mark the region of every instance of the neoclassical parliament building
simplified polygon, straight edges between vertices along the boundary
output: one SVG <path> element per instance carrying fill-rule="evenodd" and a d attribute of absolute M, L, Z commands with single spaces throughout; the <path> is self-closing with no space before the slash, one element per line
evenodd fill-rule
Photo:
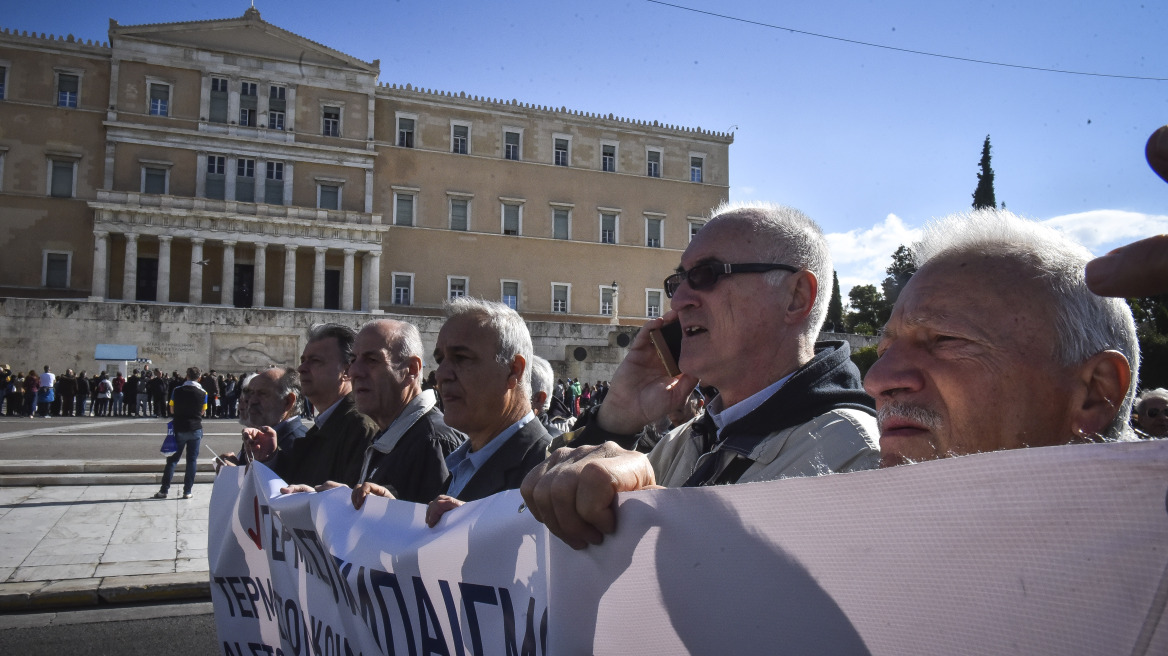
<path fill-rule="evenodd" d="M 341 321 L 356 326 L 375 315 L 404 316 L 419 323 L 430 344 L 446 299 L 463 294 L 503 301 L 530 322 L 539 353 L 570 374 L 589 360 L 616 360 L 633 327 L 667 308 L 662 282 L 712 207 L 727 199 L 730 134 L 380 81 L 380 62 L 365 62 L 266 22 L 253 7 L 240 18 L 144 25 L 109 24 L 108 43 L 0 29 L 0 353 L 14 365 L 87 368 L 95 343 L 130 344 L 168 371 L 192 364 L 236 371 L 297 358 L 305 326 L 318 321 Z"/>

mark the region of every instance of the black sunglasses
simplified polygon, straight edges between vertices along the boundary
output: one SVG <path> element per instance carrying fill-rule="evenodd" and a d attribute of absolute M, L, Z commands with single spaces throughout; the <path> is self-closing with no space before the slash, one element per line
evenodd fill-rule
<path fill-rule="evenodd" d="M 688 282 L 692 290 L 705 290 L 713 287 L 722 276 L 740 273 L 761 273 L 776 270 L 783 270 L 796 273 L 802 269 L 790 265 L 769 263 L 741 263 L 737 264 L 721 263 L 708 263 L 695 266 L 688 270 L 672 274 L 664 280 L 664 287 L 667 297 L 671 298 L 683 282 Z"/>

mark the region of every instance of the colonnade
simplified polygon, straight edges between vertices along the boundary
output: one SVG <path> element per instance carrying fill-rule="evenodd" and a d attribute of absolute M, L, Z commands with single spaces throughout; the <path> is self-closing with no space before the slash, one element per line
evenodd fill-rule
<path fill-rule="evenodd" d="M 138 278 L 138 243 L 144 235 L 158 240 L 158 269 L 155 301 L 162 303 L 171 303 L 172 244 L 176 238 L 190 242 L 190 251 L 188 302 L 195 305 L 205 304 L 234 305 L 236 251 L 242 246 L 239 240 L 198 237 L 176 237 L 169 235 L 147 235 L 131 232 L 120 233 L 125 239 L 122 293 L 122 300 L 135 301 Z M 273 307 L 296 308 L 297 253 L 303 248 L 313 250 L 311 309 L 325 309 L 326 257 L 330 250 L 339 250 L 344 254 L 340 290 L 340 311 L 354 311 L 355 264 L 358 256 L 362 258 L 361 311 L 371 312 L 379 309 L 380 250 L 351 247 L 334 248 L 283 243 L 243 242 L 243 247 L 251 247 L 253 256 L 252 307 L 271 307 L 266 296 L 267 255 L 269 250 L 282 252 L 284 260 L 284 277 L 281 304 Z M 109 299 L 110 231 L 94 231 L 95 240 L 93 282 L 93 297 L 98 300 Z M 222 247 L 222 263 L 218 298 L 204 299 L 204 272 L 210 261 L 204 256 L 204 247 L 208 241 L 219 242 Z"/>

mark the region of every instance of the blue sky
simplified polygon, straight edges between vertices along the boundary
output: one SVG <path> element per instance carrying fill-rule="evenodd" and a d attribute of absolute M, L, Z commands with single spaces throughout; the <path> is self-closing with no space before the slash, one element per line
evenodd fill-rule
<path fill-rule="evenodd" d="M 949 60 L 869 47 L 715 17 L 643 0 L 401 0 L 257 1 L 266 21 L 368 61 L 381 59 L 381 81 L 548 105 L 736 133 L 730 154 L 731 200 L 768 200 L 798 207 L 820 222 L 829 236 L 842 287 L 879 281 L 897 245 L 911 242 L 928 219 L 969 209 L 983 138 L 991 135 L 997 197 L 1016 213 L 1057 226 L 1097 253 L 1150 234 L 1168 232 L 1168 186 L 1148 168 L 1143 153 L 1147 137 L 1168 120 L 1168 82 L 1060 74 Z M 798 30 L 893 47 L 1029 66 L 1168 79 L 1168 4 L 1160 0 L 1028 0 L 1022 3 L 918 0 L 675 0 L 678 5 Z M 10 3 L 3 13 L 3 27 L 105 40 L 109 17 L 127 25 L 241 16 L 249 2 L 214 0 L 167 4 L 140 0 L 42 0 L 36 3 Z"/>

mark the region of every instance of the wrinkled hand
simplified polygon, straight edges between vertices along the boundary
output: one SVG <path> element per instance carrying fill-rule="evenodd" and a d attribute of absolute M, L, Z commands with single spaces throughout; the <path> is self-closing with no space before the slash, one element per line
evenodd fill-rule
<path fill-rule="evenodd" d="M 1118 248 L 1105 255 L 1089 262 L 1086 267 L 1086 279 L 1088 287 L 1095 293 L 1102 296 L 1133 297 L 1158 295 L 1168 292 L 1168 235 L 1158 235 Z"/>
<path fill-rule="evenodd" d="M 217 475 L 222 467 L 234 467 L 239 465 L 239 460 L 237 455 L 233 452 L 227 452 L 219 455 L 214 461 L 214 470 Z"/>
<path fill-rule="evenodd" d="M 311 492 L 321 492 L 338 487 L 347 487 L 346 485 L 332 481 L 328 481 L 314 487 L 306 484 L 296 484 L 280 488 L 280 494 L 289 494 Z"/>
<path fill-rule="evenodd" d="M 443 515 L 447 512 L 465 504 L 465 502 L 456 498 L 446 495 L 440 495 L 428 504 L 426 515 L 426 523 L 431 528 L 435 527 Z"/>
<path fill-rule="evenodd" d="M 649 337 L 649 332 L 677 319 L 677 314 L 671 310 L 662 317 L 648 321 L 638 333 L 629 348 L 628 353 L 613 375 L 609 388 L 597 416 L 600 427 L 609 432 L 620 434 L 638 433 L 643 427 L 667 415 L 669 411 L 684 402 L 698 382 L 696 377 L 683 373 L 675 378 L 669 375 Z"/>
<path fill-rule="evenodd" d="M 603 540 L 603 536 L 616 530 L 615 503 L 619 492 L 657 488 L 652 467 L 644 454 L 622 449 L 613 442 L 601 445 L 559 449 L 526 476 L 520 489 L 527 506 L 533 517 L 547 526 L 548 530 L 574 549 L 584 549 L 588 544 L 599 545 Z"/>
<path fill-rule="evenodd" d="M 377 496 L 392 499 L 396 498 L 390 490 L 380 485 L 366 482 L 353 489 L 351 496 L 352 503 L 355 509 L 360 509 L 363 505 L 367 496 Z"/>
<path fill-rule="evenodd" d="M 277 447 L 277 435 L 275 429 L 269 426 L 263 426 L 259 428 L 242 428 L 242 436 L 247 443 L 254 461 L 267 462 L 274 454 Z"/>

